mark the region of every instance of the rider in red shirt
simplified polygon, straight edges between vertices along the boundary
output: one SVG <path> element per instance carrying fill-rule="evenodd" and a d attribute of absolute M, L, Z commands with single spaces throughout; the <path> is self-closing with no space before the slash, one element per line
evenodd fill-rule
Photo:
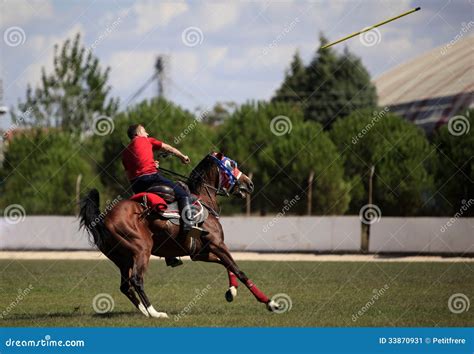
<path fill-rule="evenodd" d="M 167 185 L 173 189 L 182 216 L 183 210 L 192 211 L 190 195 L 182 187 L 170 180 L 164 177 L 159 173 L 153 152 L 159 150 L 165 151 L 174 155 L 181 159 L 184 164 L 189 164 L 190 160 L 188 156 L 183 154 L 177 149 L 163 142 L 149 136 L 143 125 L 135 124 L 129 127 L 127 133 L 131 141 L 122 154 L 122 161 L 134 193 L 144 192 L 153 185 Z M 183 224 L 183 228 L 187 233 L 192 232 L 195 234 L 206 235 L 208 232 L 196 226 L 192 215 L 187 214 L 186 217 L 182 217 Z M 169 263 L 169 258 L 166 263 Z"/>

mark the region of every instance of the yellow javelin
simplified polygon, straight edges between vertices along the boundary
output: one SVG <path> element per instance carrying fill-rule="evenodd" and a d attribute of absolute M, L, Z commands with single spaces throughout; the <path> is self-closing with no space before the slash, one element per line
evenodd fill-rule
<path fill-rule="evenodd" d="M 324 49 L 332 46 L 339 43 L 356 36 L 388 23 L 405 16 L 417 11 L 421 9 L 421 7 L 417 7 L 415 8 L 410 10 L 397 16 L 381 22 L 374 25 L 353 33 L 336 41 L 330 43 L 322 47 L 322 49 Z"/>

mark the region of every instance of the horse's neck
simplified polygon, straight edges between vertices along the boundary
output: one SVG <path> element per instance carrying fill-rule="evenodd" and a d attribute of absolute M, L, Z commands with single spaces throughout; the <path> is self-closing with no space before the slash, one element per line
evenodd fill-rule
<path fill-rule="evenodd" d="M 218 204 L 216 192 L 216 189 L 212 187 L 212 184 L 205 180 L 203 180 L 201 184 L 193 191 L 191 192 L 200 197 L 198 198 L 207 205 L 217 210 L 218 208 Z"/>
<path fill-rule="evenodd" d="M 196 168 L 190 175 L 197 175 L 198 183 L 192 185 L 191 192 L 196 195 L 207 205 L 217 210 L 218 208 L 217 195 L 216 193 L 217 191 L 215 186 L 219 177 L 219 172 L 214 169 L 213 164 L 208 164 L 206 157 Z"/>

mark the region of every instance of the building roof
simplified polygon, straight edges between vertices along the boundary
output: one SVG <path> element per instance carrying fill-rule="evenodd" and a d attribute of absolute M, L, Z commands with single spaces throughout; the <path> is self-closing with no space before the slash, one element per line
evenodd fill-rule
<path fill-rule="evenodd" d="M 421 55 L 414 59 L 402 64 L 374 79 L 379 99 L 379 105 L 393 107 L 395 112 L 418 124 L 424 124 L 437 125 L 447 122 L 451 116 L 463 109 L 474 104 L 474 37 L 460 34 L 450 42 Z"/>

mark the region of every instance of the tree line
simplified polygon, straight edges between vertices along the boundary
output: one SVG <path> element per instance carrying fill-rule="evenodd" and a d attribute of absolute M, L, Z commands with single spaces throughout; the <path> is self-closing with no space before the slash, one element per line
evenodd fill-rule
<path fill-rule="evenodd" d="M 473 156 L 474 140 L 472 132 L 456 136 L 444 125 L 430 139 L 415 125 L 390 112 L 389 107 L 378 107 L 376 92 L 369 75 L 360 60 L 346 49 L 341 55 L 331 50 L 317 49 L 312 60 L 305 66 L 297 51 L 281 84 L 271 101 L 250 101 L 239 106 L 220 104 L 199 114 L 191 112 L 163 98 L 148 99 L 120 111 L 118 100 L 111 97 L 108 83 L 109 69 L 102 69 L 98 59 L 84 49 L 80 37 L 76 36 L 55 49 L 54 68 L 51 73 L 42 72 L 41 84 L 35 88 L 28 87 L 26 98 L 13 113 L 14 128 L 4 132 L 4 159 L 0 171 L 0 209 L 12 204 L 21 204 L 28 214 L 73 214 L 76 209 L 76 193 L 96 186 L 105 196 L 104 201 L 130 195 L 129 185 L 121 164 L 121 152 L 128 143 L 126 131 L 129 124 L 141 123 L 157 138 L 175 146 L 190 156 L 194 167 L 209 151 L 220 151 L 238 162 L 242 171 L 253 176 L 255 191 L 252 197 L 252 212 L 256 214 L 275 214 L 284 208 L 291 214 L 306 214 L 308 195 L 313 215 L 358 214 L 361 207 L 367 203 L 368 182 L 371 166 L 375 167 L 373 203 L 381 209 L 383 215 L 453 215 L 473 196 L 474 164 Z M 161 158 L 160 165 L 187 176 L 193 167 L 182 165 L 176 158 Z M 242 213 L 246 208 L 243 201 L 223 198 L 222 214 Z M 459 112 L 472 126 L 474 112 Z M 474 215 L 473 210 L 468 209 L 463 216 Z M 308 180 L 310 176 L 315 176 L 312 185 Z"/>

